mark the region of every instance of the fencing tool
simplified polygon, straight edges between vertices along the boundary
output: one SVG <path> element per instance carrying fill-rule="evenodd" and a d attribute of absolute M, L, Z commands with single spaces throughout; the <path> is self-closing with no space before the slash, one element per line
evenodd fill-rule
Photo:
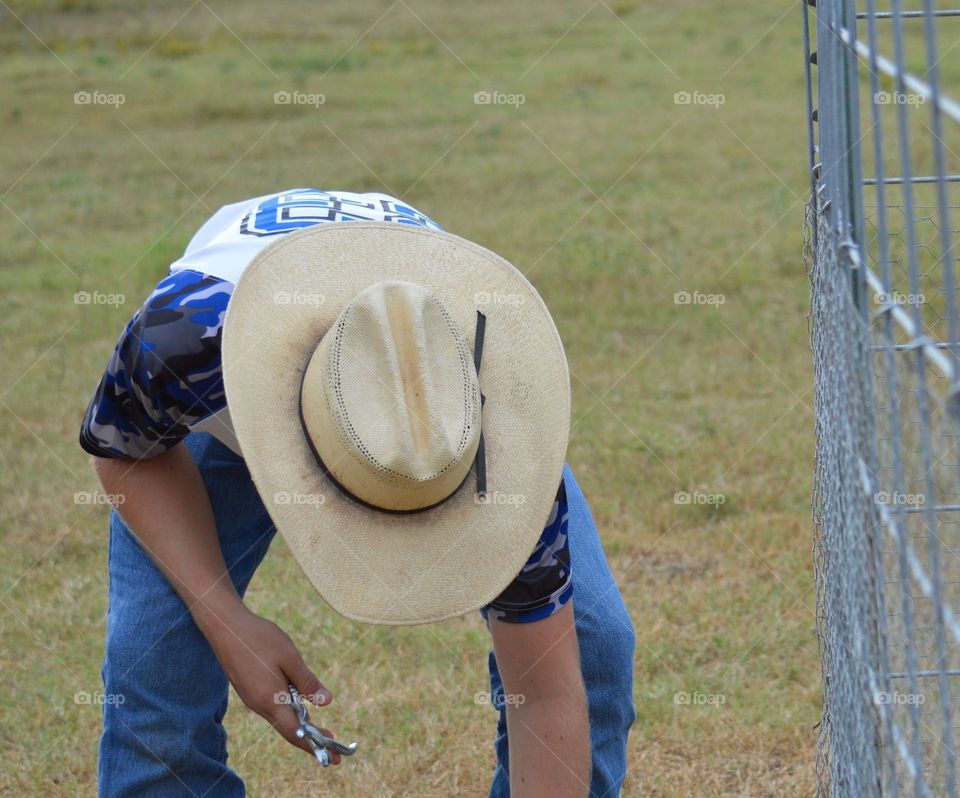
<path fill-rule="evenodd" d="M 300 693 L 292 684 L 288 684 L 288 689 L 291 699 L 291 703 L 296 713 L 300 725 L 296 732 L 297 738 L 306 739 L 319 763 L 325 768 L 331 764 L 328 749 L 344 756 L 352 756 L 357 750 L 357 742 L 346 745 L 326 736 L 310 722 L 306 704 Z"/>

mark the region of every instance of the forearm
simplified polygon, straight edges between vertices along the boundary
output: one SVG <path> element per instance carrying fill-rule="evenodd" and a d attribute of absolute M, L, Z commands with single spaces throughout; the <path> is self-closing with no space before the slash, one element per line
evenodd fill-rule
<path fill-rule="evenodd" d="M 528 623 L 509 623 L 494 619 L 490 625 L 496 657 L 506 695 L 511 795 L 515 798 L 583 798 L 588 795 L 592 755 L 586 694 L 581 669 L 573 606 L 571 599 L 559 611 L 544 619 Z"/>
<path fill-rule="evenodd" d="M 312 753 L 309 743 L 296 737 L 296 714 L 277 700 L 277 695 L 287 695 L 288 684 L 294 684 L 303 696 L 319 705 L 329 704 L 333 697 L 302 659 L 291 639 L 275 624 L 250 612 L 243 604 L 228 573 L 219 540 L 210 501 L 200 473 L 185 446 L 179 444 L 160 456 L 137 462 L 97 458 L 96 469 L 106 493 L 124 496 L 117 508 L 146 551 L 187 606 L 244 703 L 272 724 L 291 744 Z M 333 736 L 329 729 L 320 729 L 326 736 Z M 340 755 L 333 755 L 332 762 L 339 763 Z"/>
<path fill-rule="evenodd" d="M 591 761 L 592 757 L 586 695 L 581 681 L 580 686 L 563 695 L 507 706 L 511 793 L 516 798 L 537 798 L 544 795 L 553 798 L 584 798 L 589 792 Z"/>
<path fill-rule="evenodd" d="M 148 554 L 186 604 L 197 623 L 207 636 L 222 630 L 224 618 L 238 609 L 240 601 L 226 568 L 208 495 L 197 467 L 185 446 L 178 445 L 159 456 L 138 462 L 97 458 L 95 462 L 97 472 L 106 493 L 124 496 L 117 508 Z"/>

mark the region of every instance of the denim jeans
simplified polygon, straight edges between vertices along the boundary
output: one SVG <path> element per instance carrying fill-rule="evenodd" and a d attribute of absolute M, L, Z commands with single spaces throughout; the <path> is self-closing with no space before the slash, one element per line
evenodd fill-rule
<path fill-rule="evenodd" d="M 184 796 L 231 798 L 246 795 L 242 780 L 227 764 L 227 741 L 222 722 L 227 709 L 228 683 L 225 674 L 185 606 L 115 511 L 110 516 L 109 567 L 110 580 L 105 655 L 102 671 L 105 695 L 124 698 L 105 701 L 98 771 L 99 794 L 104 798 L 178 798 Z M 608 567 L 586 502 L 568 467 L 565 476 L 570 513 L 569 535 L 574 583 L 574 607 L 584 680 L 587 688 L 593 751 L 591 797 L 617 797 L 625 774 L 627 733 L 635 717 L 632 696 L 634 630 Z M 191 433 L 185 443 L 199 467 L 212 504 L 220 542 L 231 578 L 241 596 L 267 551 L 275 531 L 241 458 L 207 433 Z M 495 745 L 498 761 L 490 792 L 491 798 L 509 797 L 508 750 L 503 690 L 492 650 L 489 659 L 492 705 L 499 715 Z"/>

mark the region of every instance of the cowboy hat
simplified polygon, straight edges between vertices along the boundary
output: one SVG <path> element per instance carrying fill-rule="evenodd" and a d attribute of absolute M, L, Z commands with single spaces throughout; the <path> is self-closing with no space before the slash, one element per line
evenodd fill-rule
<path fill-rule="evenodd" d="M 561 480 L 569 432 L 570 386 L 563 346 L 551 316 L 537 292 L 515 267 L 486 248 L 448 233 L 398 223 L 350 221 L 315 225 L 286 235 L 262 250 L 242 273 L 227 308 L 222 341 L 224 383 L 234 431 L 254 482 L 275 524 L 312 585 L 334 609 L 350 619 L 379 624 L 418 624 L 453 618 L 486 605 L 502 592 L 522 569 L 542 531 Z"/>

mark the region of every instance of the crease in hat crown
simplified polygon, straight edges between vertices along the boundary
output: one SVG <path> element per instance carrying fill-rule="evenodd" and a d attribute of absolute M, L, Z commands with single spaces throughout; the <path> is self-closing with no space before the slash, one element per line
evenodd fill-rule
<path fill-rule="evenodd" d="M 347 303 L 314 352 L 305 370 L 300 397 L 303 425 L 321 465 L 344 491 L 368 505 L 388 511 L 409 512 L 431 507 L 450 497 L 466 479 L 474 461 L 480 436 L 481 404 L 479 381 L 465 337 L 437 295 L 422 285 L 400 280 L 384 280 L 366 288 Z"/>

